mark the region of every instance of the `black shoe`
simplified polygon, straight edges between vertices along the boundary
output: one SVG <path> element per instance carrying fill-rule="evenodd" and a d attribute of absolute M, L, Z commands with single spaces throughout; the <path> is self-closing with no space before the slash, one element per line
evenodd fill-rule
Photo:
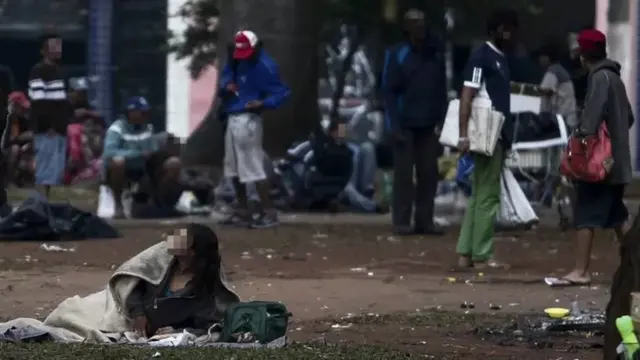
<path fill-rule="evenodd" d="M 249 220 L 242 216 L 237 213 L 234 212 L 226 218 L 221 221 L 220 224 L 223 225 L 241 227 L 245 227 L 249 226 L 250 222 Z"/>
<path fill-rule="evenodd" d="M 276 227 L 279 225 L 279 221 L 277 215 L 264 213 L 252 221 L 249 226 L 253 229 L 263 229 Z"/>
<path fill-rule="evenodd" d="M 419 227 L 415 227 L 414 234 L 418 235 L 437 236 L 441 236 L 446 235 L 444 231 L 436 227 L 432 226 L 432 227 L 423 228 Z"/>
<path fill-rule="evenodd" d="M 390 210 L 388 205 L 382 204 L 377 204 L 376 207 L 375 212 L 378 214 L 385 214 L 389 213 Z"/>

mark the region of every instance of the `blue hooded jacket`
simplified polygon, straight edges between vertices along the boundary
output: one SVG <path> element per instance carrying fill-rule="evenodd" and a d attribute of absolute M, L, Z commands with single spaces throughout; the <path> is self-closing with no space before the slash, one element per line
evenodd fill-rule
<path fill-rule="evenodd" d="M 219 90 L 218 95 L 227 99 L 224 103 L 224 112 L 229 114 L 246 112 L 245 106 L 248 102 L 256 100 L 263 101 L 263 109 L 276 109 L 288 99 L 291 93 L 290 89 L 281 82 L 277 64 L 264 50 L 260 49 L 255 59 L 240 61 L 235 65 L 235 75 L 234 72 L 234 66 L 228 63 L 225 67 L 220 79 Z M 235 83 L 239 91 L 235 94 L 229 94 L 225 89 L 229 83 Z"/>
<path fill-rule="evenodd" d="M 441 125 L 444 120 L 448 103 L 444 54 L 442 44 L 439 39 L 428 33 L 424 40 L 424 46 L 419 50 L 411 46 L 409 42 L 405 41 L 390 48 L 386 51 L 382 79 L 382 88 L 386 113 L 386 123 L 388 129 L 410 128 L 426 128 Z"/>

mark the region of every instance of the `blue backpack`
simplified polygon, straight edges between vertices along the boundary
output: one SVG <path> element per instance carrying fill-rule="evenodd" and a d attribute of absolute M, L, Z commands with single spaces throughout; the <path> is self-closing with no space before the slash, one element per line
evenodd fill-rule
<path fill-rule="evenodd" d="M 383 66 L 382 75 L 382 79 L 381 84 L 384 88 L 386 85 L 387 70 L 392 56 L 393 51 L 388 49 L 385 53 L 385 58 Z M 402 64 L 405 60 L 410 50 L 409 44 L 405 44 L 398 49 L 395 53 L 396 60 L 398 64 Z M 387 129 L 390 129 L 391 120 L 387 112 L 385 112 L 385 124 Z M 395 100 L 398 102 L 398 108 L 400 109 L 402 106 L 402 100 L 399 96 L 399 98 Z"/>

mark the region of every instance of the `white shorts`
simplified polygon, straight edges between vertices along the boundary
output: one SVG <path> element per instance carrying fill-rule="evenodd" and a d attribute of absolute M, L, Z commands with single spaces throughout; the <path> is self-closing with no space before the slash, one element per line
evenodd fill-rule
<path fill-rule="evenodd" d="M 225 135 L 224 176 L 229 177 L 238 177 L 241 183 L 250 183 L 265 180 L 267 177 L 264 167 L 264 152 L 262 146 L 263 129 L 261 116 L 251 113 L 229 114 L 227 129 Z"/>

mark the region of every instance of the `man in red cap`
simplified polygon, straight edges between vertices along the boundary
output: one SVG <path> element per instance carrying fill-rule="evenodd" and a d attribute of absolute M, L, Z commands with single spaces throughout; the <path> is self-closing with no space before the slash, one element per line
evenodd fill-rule
<path fill-rule="evenodd" d="M 582 64 L 589 71 L 587 93 L 583 110 L 578 122 L 577 136 L 595 135 L 602 123 L 606 123 L 611 138 L 613 158 L 613 165 L 607 179 L 601 183 L 574 182 L 575 192 L 574 224 L 577 230 L 576 264 L 573 270 L 562 278 L 553 280 L 551 285 L 561 286 L 586 285 L 591 282 L 589 270 L 592 243 L 595 228 L 614 229 L 619 240 L 628 232 L 628 212 L 623 201 L 625 186 L 630 183 L 632 175 L 630 149 L 629 130 L 634 120 L 624 83 L 620 77 L 620 64 L 607 59 L 606 36 L 599 31 L 590 29 L 581 32 L 577 39 Z"/>
<path fill-rule="evenodd" d="M 264 167 L 264 152 L 262 146 L 262 136 L 263 130 L 261 114 L 263 110 L 276 109 L 290 96 L 290 90 L 282 83 L 276 63 L 264 50 L 256 34 L 251 31 L 244 30 L 236 33 L 232 55 L 224 69 L 220 79 L 220 88 L 218 93 L 222 100 L 222 113 L 227 119 L 227 127 L 225 135 L 224 175 L 232 179 L 238 203 L 235 211 L 224 223 L 232 225 L 241 225 L 261 229 L 278 225 L 277 213 L 270 197 L 270 185 Z M 255 220 L 249 210 L 246 189 L 248 183 L 255 183 L 260 198 L 261 212 Z"/>

